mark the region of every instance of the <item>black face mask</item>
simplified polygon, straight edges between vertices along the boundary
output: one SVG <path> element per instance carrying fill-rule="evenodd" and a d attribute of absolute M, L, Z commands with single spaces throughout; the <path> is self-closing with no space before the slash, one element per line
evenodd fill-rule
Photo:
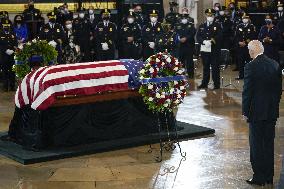
<path fill-rule="evenodd" d="M 49 18 L 49 22 L 54 23 L 55 23 L 56 19 L 55 18 L 51 18 L 50 20 Z"/>
<path fill-rule="evenodd" d="M 102 19 L 106 21 L 107 21 L 111 18 L 109 17 L 103 17 Z"/>
<path fill-rule="evenodd" d="M 233 10 L 231 11 L 235 10 L 235 7 L 231 7 L 230 10 Z"/>

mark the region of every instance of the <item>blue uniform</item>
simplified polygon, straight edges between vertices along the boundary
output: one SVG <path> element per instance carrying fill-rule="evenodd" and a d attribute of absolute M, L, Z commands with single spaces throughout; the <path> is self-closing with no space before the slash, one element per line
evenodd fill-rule
<path fill-rule="evenodd" d="M 282 40 L 281 35 L 281 33 L 278 27 L 276 26 L 274 26 L 270 29 L 265 25 L 261 27 L 259 34 L 258 39 L 263 42 L 264 48 L 264 54 L 268 56 L 269 58 L 273 59 L 278 62 L 279 62 L 279 48 Z M 267 37 L 271 40 L 267 41 L 263 40 Z"/>
<path fill-rule="evenodd" d="M 14 32 L 16 36 L 17 40 L 23 40 L 23 42 L 26 42 L 28 38 L 28 32 L 26 24 L 22 24 L 20 27 L 14 26 Z"/>

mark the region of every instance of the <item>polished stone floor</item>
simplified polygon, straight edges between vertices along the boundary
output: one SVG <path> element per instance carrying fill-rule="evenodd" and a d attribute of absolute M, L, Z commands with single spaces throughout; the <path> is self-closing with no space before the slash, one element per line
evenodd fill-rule
<path fill-rule="evenodd" d="M 248 128 L 246 123 L 241 116 L 241 98 L 242 82 L 237 82 L 233 79 L 238 73 L 230 71 L 233 68 L 228 68 L 222 72 L 222 89 L 216 90 L 199 91 L 195 88 L 200 82 L 200 72 L 197 68 L 196 80 L 190 82 L 191 91 L 179 109 L 177 115 L 178 120 L 216 129 L 216 135 L 182 141 L 181 144 L 182 150 L 188 154 L 185 160 L 181 158 L 177 149 L 172 152 L 166 153 L 163 163 L 155 163 L 154 158 L 158 151 L 158 146 L 154 145 L 155 149 L 152 155 L 148 153 L 149 146 L 145 146 L 97 154 L 25 166 L 19 164 L 0 155 L 0 189 L 11 189 L 15 188 L 26 189 L 109 189 L 146 189 L 150 188 L 161 189 L 245 189 L 259 188 L 247 185 L 245 179 L 249 178 L 252 174 L 249 159 L 248 134 Z M 281 105 L 281 116 L 277 124 L 275 144 L 275 186 L 278 182 L 281 169 L 284 146 L 284 104 L 282 100 Z M 6 131 L 13 113 L 13 93 L 5 93 L 0 91 L 0 131 Z M 261 188 L 274 188 L 272 186 Z M 168 170 L 173 173 L 167 173 Z"/>

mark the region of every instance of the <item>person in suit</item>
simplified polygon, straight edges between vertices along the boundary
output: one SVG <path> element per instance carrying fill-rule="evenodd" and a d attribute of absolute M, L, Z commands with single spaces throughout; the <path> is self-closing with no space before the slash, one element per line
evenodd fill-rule
<path fill-rule="evenodd" d="M 274 149 L 275 127 L 277 119 L 279 116 L 279 104 L 282 93 L 282 79 L 281 70 L 278 63 L 264 55 L 264 48 L 261 41 L 256 40 L 252 40 L 248 45 L 249 52 L 250 56 L 253 60 L 247 64 L 246 63 L 245 70 L 244 83 L 242 97 L 242 111 L 243 115 L 249 124 L 250 159 L 253 171 L 253 177 L 247 180 L 248 184 L 264 186 L 266 184 L 273 184 L 274 168 Z"/>

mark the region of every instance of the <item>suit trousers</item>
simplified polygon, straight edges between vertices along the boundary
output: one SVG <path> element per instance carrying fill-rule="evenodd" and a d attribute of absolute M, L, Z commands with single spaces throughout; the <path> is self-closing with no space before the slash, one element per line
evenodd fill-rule
<path fill-rule="evenodd" d="M 249 62 L 250 60 L 249 52 L 247 47 L 239 47 L 237 51 L 238 62 L 239 74 L 239 78 L 244 78 L 244 70 L 245 64 Z"/>
<path fill-rule="evenodd" d="M 215 53 L 201 52 L 201 56 L 203 64 L 203 77 L 202 84 L 200 85 L 207 86 L 210 80 L 210 65 L 212 69 L 212 77 L 214 84 L 215 87 L 220 87 L 220 68 L 218 60 L 217 62 L 218 54 L 219 53 Z"/>
<path fill-rule="evenodd" d="M 259 182 L 265 182 L 269 180 L 273 179 L 274 173 L 274 148 L 275 128 L 276 120 L 267 120 L 263 121 L 258 121 L 250 122 L 249 125 L 249 133 L 250 155 L 250 159 L 253 171 L 254 172 L 253 179 Z"/>
<path fill-rule="evenodd" d="M 188 77 L 192 79 L 194 76 L 194 63 L 193 59 L 194 49 L 192 48 L 188 48 L 184 47 L 179 49 L 179 58 L 180 62 L 184 65 L 187 71 Z"/>

